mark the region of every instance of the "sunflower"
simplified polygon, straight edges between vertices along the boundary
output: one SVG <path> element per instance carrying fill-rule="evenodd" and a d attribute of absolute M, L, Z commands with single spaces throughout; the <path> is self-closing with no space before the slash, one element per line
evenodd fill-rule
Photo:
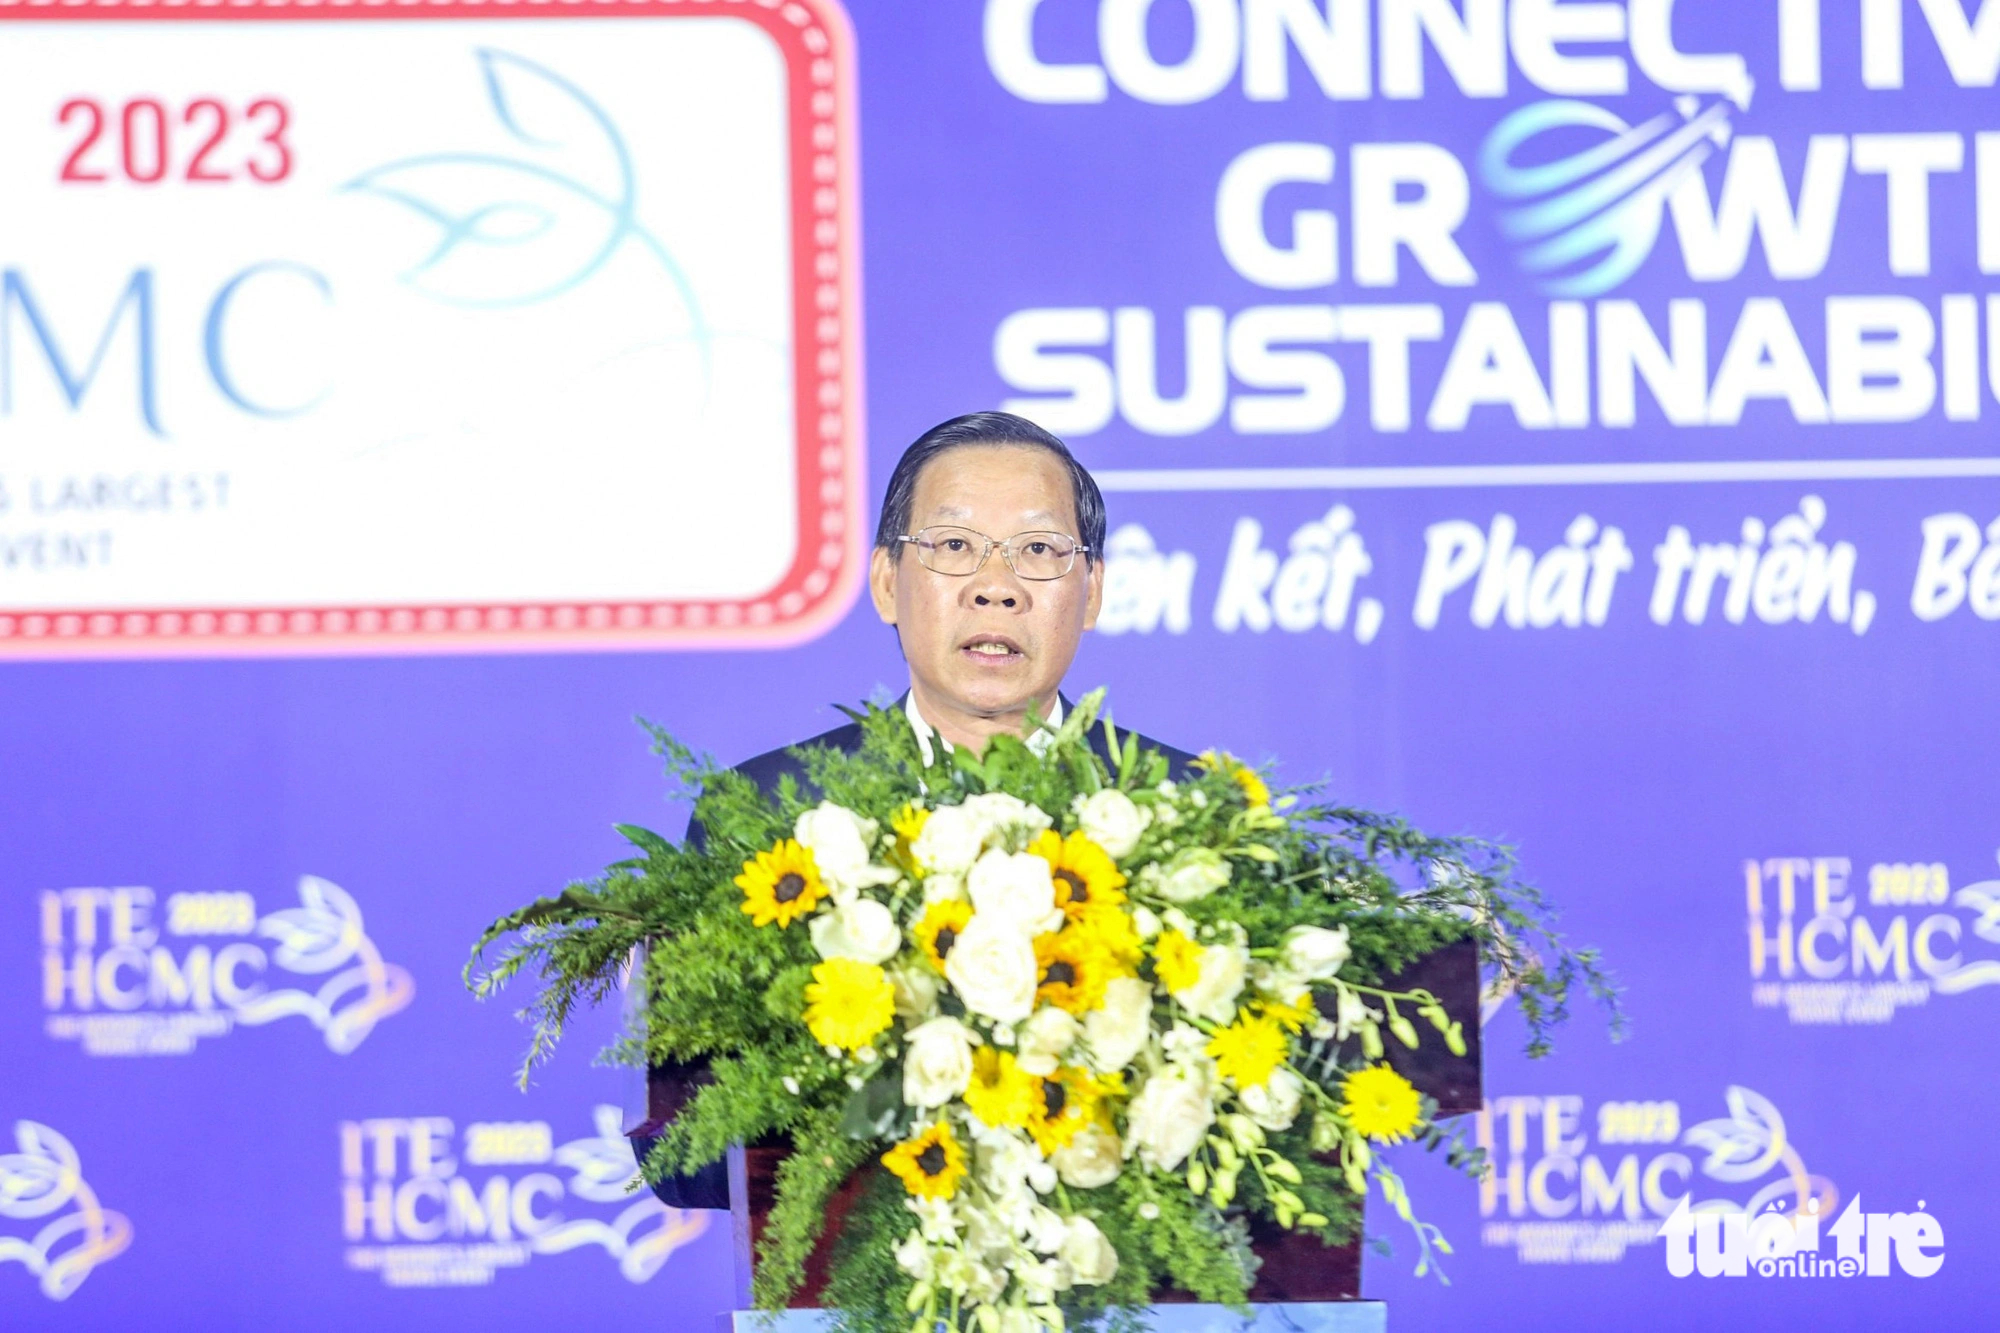
<path fill-rule="evenodd" d="M 923 953 L 940 972 L 955 941 L 972 917 L 973 909 L 970 903 L 960 900 L 932 902 L 912 928 L 913 935 Z"/>
<path fill-rule="evenodd" d="M 894 1017 L 895 987 L 880 966 L 846 958 L 832 958 L 813 967 L 813 981 L 805 987 L 805 1021 L 814 1038 L 824 1046 L 858 1051 L 889 1027 Z"/>
<path fill-rule="evenodd" d="M 1033 1093 L 1027 1125 L 1028 1131 L 1045 1155 L 1051 1155 L 1064 1146 L 1083 1128 L 1102 1118 L 1100 1108 L 1107 1089 L 1083 1069 L 1065 1066 L 1048 1076 L 1033 1078 Z"/>
<path fill-rule="evenodd" d="M 1413 1084 L 1386 1064 L 1378 1064 L 1351 1073 L 1344 1082 L 1342 1115 L 1357 1133 L 1384 1143 L 1398 1143 L 1411 1135 L 1421 1122 L 1421 1099 Z"/>
<path fill-rule="evenodd" d="M 1284 1061 L 1290 1047 L 1283 1025 L 1273 1017 L 1245 1017 L 1216 1032 L 1206 1048 L 1207 1053 L 1215 1058 L 1218 1072 L 1241 1089 L 1263 1085 Z"/>
<path fill-rule="evenodd" d="M 965 1152 L 947 1122 L 939 1121 L 917 1136 L 899 1144 L 881 1157 L 883 1164 L 901 1180 L 909 1194 L 926 1199 L 951 1199 L 967 1170 Z"/>
<path fill-rule="evenodd" d="M 1026 1125 L 1032 1112 L 1035 1090 L 1033 1078 L 1019 1067 L 1013 1054 L 983 1045 L 974 1051 L 972 1076 L 963 1097 L 965 1104 L 978 1119 L 992 1128 Z"/>
<path fill-rule="evenodd" d="M 811 851 L 793 839 L 785 839 L 743 864 L 743 871 L 733 881 L 744 891 L 745 901 L 742 910 L 752 916 L 754 924 L 761 927 L 775 922 L 782 928 L 814 910 L 827 893 Z"/>
<path fill-rule="evenodd" d="M 1110 965 L 1114 974 L 1129 975 L 1135 972 L 1144 955 L 1144 947 L 1131 914 L 1119 906 L 1096 905 L 1081 914 L 1067 929 L 1092 945 Z"/>
<path fill-rule="evenodd" d="M 1270 802 L 1270 792 L 1267 785 L 1255 770 L 1226 752 L 1211 750 L 1203 752 L 1196 762 L 1198 766 L 1209 771 L 1224 773 L 1238 783 L 1251 809 L 1268 809 Z"/>
<path fill-rule="evenodd" d="M 1199 979 L 1202 951 L 1201 946 L 1178 930 L 1169 929 L 1161 932 L 1154 946 L 1155 971 L 1159 980 L 1170 993 L 1186 990 Z"/>
<path fill-rule="evenodd" d="M 1114 972 L 1112 961 L 1088 934 L 1074 926 L 1036 937 L 1034 942 L 1038 979 L 1037 999 L 1079 1016 L 1099 1007 L 1104 1003 L 1105 988 Z"/>
<path fill-rule="evenodd" d="M 1052 831 L 1043 831 L 1027 850 L 1048 862 L 1056 893 L 1056 903 L 1072 921 L 1078 921 L 1095 908 L 1115 906 L 1126 899 L 1121 890 L 1128 880 L 1104 850 L 1080 830 L 1063 837 Z"/>

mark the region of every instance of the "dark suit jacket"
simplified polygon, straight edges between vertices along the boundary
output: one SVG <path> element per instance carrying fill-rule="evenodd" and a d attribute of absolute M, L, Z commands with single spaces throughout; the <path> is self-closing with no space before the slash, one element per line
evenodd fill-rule
<path fill-rule="evenodd" d="M 789 772 L 803 787 L 808 787 L 805 767 L 795 752 L 801 748 L 821 746 L 851 754 L 860 748 L 863 734 L 859 724 L 850 722 L 797 745 L 761 754 L 737 766 L 736 771 L 753 779 L 766 794 L 775 792 L 782 777 Z M 718 1161 L 690 1175 L 665 1178 L 652 1188 L 662 1201 L 674 1207 L 726 1209 L 730 1206 L 726 1161 Z M 652 1080 L 668 1079 L 682 1083 L 684 1090 L 676 1101 L 684 1100 L 707 1078 L 704 1066 L 690 1065 L 653 1069 Z M 1141 736 L 1140 748 L 1159 750 L 1168 760 L 1169 776 L 1177 781 L 1189 775 L 1195 756 Z M 1101 725 L 1094 725 L 1088 734 L 1089 745 L 1100 758 L 1115 768 Z M 647 1134 L 633 1134 L 634 1154 L 643 1161 L 657 1139 Z M 702 832 L 698 823 L 691 823 L 688 837 L 699 838 Z M 1071 706 L 1067 699 L 1063 700 L 1066 713 Z"/>

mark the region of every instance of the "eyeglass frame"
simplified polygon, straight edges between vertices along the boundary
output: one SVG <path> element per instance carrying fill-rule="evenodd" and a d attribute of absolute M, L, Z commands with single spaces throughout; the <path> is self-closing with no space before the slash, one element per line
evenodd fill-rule
<path fill-rule="evenodd" d="M 1069 534 L 1053 529 L 1034 529 L 1016 533 L 1004 541 L 960 524 L 934 524 L 918 529 L 916 533 L 899 535 L 896 540 L 899 545 L 906 543 L 917 546 L 919 563 L 928 571 L 946 577 L 972 577 L 980 572 L 996 547 L 1000 550 L 1008 569 L 1019 579 L 1032 582 L 1056 582 L 1075 570 L 1077 556 L 1089 558 L 1093 552 L 1089 546 Z M 938 528 L 949 529 L 968 533 L 981 539 L 985 544 L 973 569 L 963 574 L 955 574 L 935 569 L 922 560 L 920 539 L 921 533 Z M 1059 536 L 1074 544 L 1069 567 L 1059 574 L 1043 578 L 1023 574 L 1015 564 L 1013 544 L 1019 538 L 1033 535 Z"/>

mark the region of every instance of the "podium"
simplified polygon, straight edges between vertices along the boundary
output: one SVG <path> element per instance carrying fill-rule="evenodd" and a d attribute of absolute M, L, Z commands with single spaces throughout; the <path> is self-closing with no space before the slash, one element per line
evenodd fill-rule
<path fill-rule="evenodd" d="M 1386 1328 L 1386 1307 L 1360 1299 L 1361 1238 L 1345 1246 L 1327 1247 L 1314 1237 L 1284 1230 L 1264 1218 L 1251 1219 L 1252 1248 L 1263 1262 L 1251 1291 L 1252 1319 L 1221 1306 L 1198 1304 L 1186 1292 L 1159 1290 L 1149 1321 L 1156 1333 L 1379 1333 Z M 1465 1055 L 1454 1055 L 1431 1033 L 1413 1050 L 1392 1039 L 1385 1044 L 1384 1060 L 1436 1102 L 1438 1117 L 1475 1112 L 1481 1108 L 1480 987 L 1476 944 L 1467 939 L 1434 951 L 1381 983 L 1388 990 L 1428 989 L 1463 1028 Z M 724 1318 L 736 1321 L 728 1333 L 818 1333 L 824 1319 L 817 1313 L 832 1239 L 860 1191 L 860 1174 L 829 1201 L 827 1233 L 806 1266 L 805 1279 L 784 1314 L 775 1318 L 749 1312 L 752 1264 L 774 1198 L 777 1167 L 791 1151 L 788 1143 L 763 1143 L 731 1150 L 728 1168 L 738 1312 Z M 691 1096 L 695 1085 L 684 1069 L 655 1069 L 649 1076 L 647 1118 L 631 1132 L 639 1153 Z"/>

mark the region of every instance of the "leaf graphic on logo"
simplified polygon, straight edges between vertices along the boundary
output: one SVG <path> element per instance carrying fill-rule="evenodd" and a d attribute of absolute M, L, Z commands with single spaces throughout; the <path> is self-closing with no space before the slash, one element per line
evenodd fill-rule
<path fill-rule="evenodd" d="M 351 960 L 364 938 L 360 910 L 354 899 L 338 886 L 316 876 L 302 875 L 299 886 L 301 907 L 269 913 L 259 921 L 258 933 L 278 941 L 273 957 L 282 966 L 294 972 L 312 974 L 332 971 Z"/>
<path fill-rule="evenodd" d="M 0 1156 L 0 1216 L 22 1219 L 44 1216 L 65 1206 L 74 1196 L 81 1182 L 79 1157 L 71 1143 L 59 1132 L 31 1120 L 16 1121 L 15 1138 L 20 1152 Z"/>
<path fill-rule="evenodd" d="M 40 1290 L 51 1300 L 64 1300 L 73 1293 L 94 1267 L 123 1252 L 130 1244 L 132 1229 L 124 1215 L 103 1209 L 81 1175 L 80 1159 L 73 1145 L 60 1133 L 35 1121 L 16 1121 L 15 1136 L 20 1153 L 0 1155 L 0 1217 L 29 1220 L 47 1216 L 73 1203 L 74 1209 L 48 1221 L 28 1240 L 0 1235 L 0 1262 L 19 1262 L 38 1277 Z"/>
<path fill-rule="evenodd" d="M 522 157 L 486 152 L 443 152 L 404 159 L 367 171 L 344 187 L 400 203 L 439 229 L 430 250 L 404 274 L 405 281 L 441 301 L 475 307 L 520 305 L 553 297 L 588 279 L 634 230 L 632 170 L 628 154 L 611 121 L 580 89 L 542 66 L 509 53 L 483 49 L 477 52 L 488 101 L 501 131 Z"/>
<path fill-rule="evenodd" d="M 632 175 L 628 154 L 613 124 L 601 109 L 577 87 L 546 68 L 508 52 L 483 47 L 477 53 L 490 105 L 502 127 L 522 146 L 542 154 L 550 167 L 559 166 L 577 185 L 606 200 L 623 200 L 631 193 Z"/>
<path fill-rule="evenodd" d="M 616 1106 L 600 1105 L 595 1110 L 596 1137 L 575 1139 L 558 1147 L 553 1160 L 574 1173 L 569 1189 L 574 1195 L 595 1202 L 615 1202 L 628 1196 L 631 1182 L 638 1173 L 629 1142 L 621 1132 L 622 1115 Z"/>
<path fill-rule="evenodd" d="M 1727 1182 L 1753 1181 L 1771 1170 L 1786 1152 L 1787 1140 L 1783 1118 L 1773 1103 L 1748 1088 L 1731 1085 L 1725 1095 L 1731 1118 L 1707 1120 L 1689 1128 L 1683 1136 L 1684 1143 L 1706 1149 L 1708 1153 L 1701 1170 L 1710 1178 Z"/>

